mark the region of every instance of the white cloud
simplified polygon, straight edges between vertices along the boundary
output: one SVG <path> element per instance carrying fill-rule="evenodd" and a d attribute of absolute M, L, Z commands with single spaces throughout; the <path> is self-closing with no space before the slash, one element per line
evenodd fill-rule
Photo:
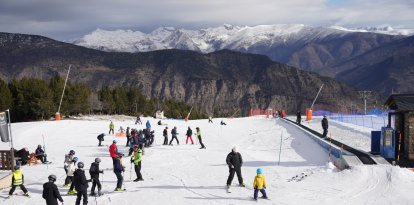
<path fill-rule="evenodd" d="M 39 34 L 61 39 L 73 38 L 89 32 L 97 28 L 109 29 L 128 28 L 148 31 L 160 26 L 172 26 L 188 28 L 199 28 L 209 26 L 216 26 L 226 23 L 242 25 L 301 23 L 311 25 L 337 25 L 353 27 L 387 25 L 414 28 L 414 0 L 408 0 L 285 0 L 162 0 L 87 0 L 35 0 L 1 0 L 0 7 L 0 31 Z"/>

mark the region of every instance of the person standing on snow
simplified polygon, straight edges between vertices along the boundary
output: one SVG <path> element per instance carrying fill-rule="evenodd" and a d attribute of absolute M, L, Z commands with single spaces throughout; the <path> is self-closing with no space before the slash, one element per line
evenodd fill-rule
<path fill-rule="evenodd" d="M 98 189 L 98 196 L 100 196 L 102 195 L 101 191 L 102 185 L 101 187 L 101 183 L 99 179 L 99 174 L 102 173 L 103 175 L 104 171 L 99 169 L 99 165 L 101 161 L 101 159 L 99 158 L 95 158 L 95 160 L 91 165 L 89 171 L 91 177 L 92 183 L 91 192 L 91 196 L 95 196 L 95 188 L 97 185 Z"/>
<path fill-rule="evenodd" d="M 115 191 L 122 191 L 126 190 L 122 187 L 123 182 L 123 178 L 122 174 L 125 170 L 124 166 L 122 164 L 122 155 L 119 155 L 118 158 L 115 159 L 114 168 L 114 173 L 116 174 L 117 180 L 117 185 Z"/>
<path fill-rule="evenodd" d="M 77 197 L 75 205 L 80 205 L 80 202 L 83 196 L 83 205 L 87 205 L 88 203 L 88 196 L 87 194 L 88 182 L 85 175 L 85 171 L 83 170 L 84 166 L 84 164 L 83 162 L 79 162 L 78 165 L 78 170 L 77 168 L 74 174 L 74 180 L 75 188 L 77 192 Z"/>
<path fill-rule="evenodd" d="M 146 125 L 147 132 L 150 132 L 151 130 L 151 125 L 149 121 L 150 120 L 147 120 Z"/>
<path fill-rule="evenodd" d="M 210 115 L 208 119 L 209 120 L 208 123 L 213 123 L 212 118 Z"/>
<path fill-rule="evenodd" d="M 136 119 L 136 120 L 135 124 L 139 124 L 142 125 L 142 124 L 139 114 Z"/>
<path fill-rule="evenodd" d="M 110 122 L 109 129 L 109 134 L 111 134 L 111 130 L 113 135 L 114 133 L 114 127 L 115 127 L 113 122 L 111 120 Z"/>
<path fill-rule="evenodd" d="M 77 194 L 77 192 L 74 188 L 74 173 L 76 170 L 76 163 L 78 160 L 77 156 L 76 158 L 75 156 L 72 161 L 73 162 L 69 164 L 68 168 L 67 177 L 65 181 L 66 182 L 70 182 L 70 184 L 66 183 L 65 186 L 71 185 L 70 186 L 69 190 L 67 194 L 69 195 L 73 195 Z"/>
<path fill-rule="evenodd" d="M 201 132 L 199 127 L 196 127 L 196 134 L 200 144 L 201 145 L 200 149 L 205 149 L 206 148 L 203 143 L 202 140 Z"/>
<path fill-rule="evenodd" d="M 268 198 L 265 190 L 266 188 L 266 181 L 261 168 L 258 168 L 257 171 L 257 175 L 256 175 L 253 183 L 254 193 L 254 200 L 257 200 L 259 190 L 262 194 L 262 198 L 266 199 Z"/>
<path fill-rule="evenodd" d="M 236 147 L 234 147 L 231 152 L 227 155 L 226 160 L 227 165 L 228 163 L 229 169 L 229 174 L 227 182 L 227 187 L 230 187 L 235 173 L 236 173 L 238 178 L 239 184 L 240 186 L 244 187 L 245 185 L 243 182 L 243 180 L 241 172 L 241 167 L 243 163 L 242 157 L 240 153 L 238 152 Z"/>
<path fill-rule="evenodd" d="M 135 146 L 134 149 L 135 154 L 133 160 L 135 170 L 137 177 L 134 181 L 135 182 L 139 181 L 143 181 L 142 175 L 141 172 L 141 167 L 142 155 L 142 151 L 139 146 Z"/>
<path fill-rule="evenodd" d="M 126 147 L 128 147 L 130 142 L 131 135 L 130 131 L 130 127 L 127 127 L 126 132 L 126 139 L 127 137 Z"/>
<path fill-rule="evenodd" d="M 327 136 L 328 130 L 328 122 L 327 117 L 325 114 L 321 122 L 323 130 L 323 137 L 325 138 Z"/>
<path fill-rule="evenodd" d="M 46 205 L 58 205 L 57 199 L 58 200 L 63 204 L 63 200 L 57 187 L 55 183 L 53 183 L 57 180 L 56 175 L 53 175 L 53 174 L 48 177 L 49 182 L 43 184 L 43 191 L 42 196 L 46 201 Z"/>
<path fill-rule="evenodd" d="M 165 127 L 165 129 L 163 131 L 164 140 L 163 145 L 168 145 L 168 127 Z"/>
<path fill-rule="evenodd" d="M 178 133 L 177 132 L 177 127 L 175 126 L 172 130 L 171 132 L 172 138 L 169 144 L 170 145 L 172 145 L 173 140 L 176 139 L 177 143 L 177 145 L 179 145 L 179 141 L 177 137 Z"/>
<path fill-rule="evenodd" d="M 12 196 L 17 186 L 19 186 L 24 193 L 25 196 L 29 196 L 28 192 L 24 185 L 24 176 L 20 168 L 20 165 L 16 165 L 12 175 L 12 181 L 11 188 L 9 192 L 9 197 Z"/>
<path fill-rule="evenodd" d="M 109 148 L 110 155 L 113 161 L 113 163 L 114 165 L 117 157 L 118 159 L 118 155 L 117 144 L 116 146 L 117 141 L 115 140 L 114 139 L 112 144 Z"/>
<path fill-rule="evenodd" d="M 186 139 L 186 144 L 188 144 L 188 140 L 190 139 L 192 144 L 194 144 L 192 137 L 193 132 L 192 131 L 189 125 L 187 132 L 186 133 L 187 138 Z"/>
<path fill-rule="evenodd" d="M 75 153 L 75 151 L 74 150 L 70 150 L 68 154 L 65 155 L 64 166 L 65 173 L 67 174 L 68 170 L 69 163 L 70 164 L 71 164 L 73 160 Z M 63 186 L 65 186 L 70 183 L 65 181 L 65 185 Z"/>
<path fill-rule="evenodd" d="M 298 111 L 296 117 L 297 115 L 296 123 L 300 125 L 301 124 L 302 116 L 301 118 L 301 113 L 302 112 Z"/>

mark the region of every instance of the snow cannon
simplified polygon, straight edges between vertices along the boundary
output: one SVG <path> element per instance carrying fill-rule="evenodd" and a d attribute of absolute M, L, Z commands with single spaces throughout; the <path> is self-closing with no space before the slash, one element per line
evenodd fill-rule
<path fill-rule="evenodd" d="M 308 121 L 312 120 L 312 109 L 311 108 L 307 108 L 306 111 L 306 121 Z"/>
<path fill-rule="evenodd" d="M 60 113 L 58 112 L 56 112 L 55 116 L 55 120 L 58 121 L 62 120 L 61 119 Z"/>

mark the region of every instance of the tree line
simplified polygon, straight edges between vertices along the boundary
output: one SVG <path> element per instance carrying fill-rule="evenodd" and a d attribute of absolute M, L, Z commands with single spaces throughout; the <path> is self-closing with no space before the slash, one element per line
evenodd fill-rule
<path fill-rule="evenodd" d="M 173 118 L 185 118 L 192 107 L 185 103 L 172 100 L 162 100 L 146 97 L 138 87 L 103 87 L 97 90 L 91 89 L 87 84 L 79 83 L 72 83 L 68 82 L 65 91 L 60 111 L 62 117 L 90 114 L 113 114 L 154 116 L 156 110 L 163 110 L 166 117 Z M 0 111 L 10 109 L 13 122 L 41 120 L 48 120 L 57 112 L 61 97 L 64 85 L 64 79 L 57 75 L 48 82 L 40 79 L 30 78 L 14 79 L 8 83 L 0 78 Z M 207 117 L 196 108 L 193 108 L 190 118 L 195 119 L 205 118 Z"/>

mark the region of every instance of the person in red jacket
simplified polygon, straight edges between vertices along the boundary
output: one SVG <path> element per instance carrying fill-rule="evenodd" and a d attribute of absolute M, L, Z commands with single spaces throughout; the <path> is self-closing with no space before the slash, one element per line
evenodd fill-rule
<path fill-rule="evenodd" d="M 112 145 L 110 145 L 109 149 L 110 155 L 113 161 L 113 164 L 115 164 L 115 160 L 118 158 L 118 154 L 117 145 L 116 146 L 117 141 L 115 140 L 114 139 Z"/>

